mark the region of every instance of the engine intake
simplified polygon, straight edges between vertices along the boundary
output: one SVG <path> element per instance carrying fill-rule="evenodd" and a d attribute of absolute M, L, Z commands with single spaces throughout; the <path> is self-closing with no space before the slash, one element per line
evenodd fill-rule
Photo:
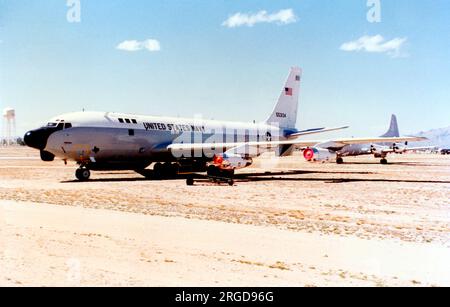
<path fill-rule="evenodd" d="M 240 156 L 241 155 L 226 154 L 222 154 L 224 155 L 216 155 L 213 160 L 212 165 L 219 168 L 219 169 L 226 170 L 232 170 L 244 168 L 250 166 L 253 162 L 252 158 L 248 157 L 248 158 Z"/>
<path fill-rule="evenodd" d="M 303 151 L 304 158 L 309 162 L 325 162 L 330 161 L 335 158 L 335 154 L 326 149 L 320 148 L 308 148 Z"/>

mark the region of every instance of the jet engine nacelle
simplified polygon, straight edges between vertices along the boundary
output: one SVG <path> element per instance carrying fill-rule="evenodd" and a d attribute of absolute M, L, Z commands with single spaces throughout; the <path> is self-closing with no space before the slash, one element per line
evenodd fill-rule
<path fill-rule="evenodd" d="M 249 158 L 243 157 L 239 155 L 228 154 L 224 154 L 222 155 L 216 155 L 213 160 L 212 164 L 220 169 L 225 170 L 232 170 L 244 168 L 250 166 L 253 162 L 252 158 Z"/>
<path fill-rule="evenodd" d="M 303 151 L 304 158 L 308 161 L 311 162 L 326 162 L 335 159 L 336 155 L 328 150 L 327 149 L 319 148 L 308 148 Z"/>
<path fill-rule="evenodd" d="M 381 158 L 386 155 L 385 154 L 383 151 L 384 149 L 384 147 L 376 145 L 371 145 L 371 151 L 375 158 Z M 395 148 L 394 151 L 395 153 Z"/>

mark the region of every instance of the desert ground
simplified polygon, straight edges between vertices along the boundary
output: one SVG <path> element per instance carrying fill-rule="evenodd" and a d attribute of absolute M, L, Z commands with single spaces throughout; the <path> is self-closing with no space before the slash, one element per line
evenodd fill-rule
<path fill-rule="evenodd" d="M 93 172 L 91 181 L 81 183 L 74 180 L 75 164 L 64 165 L 62 161 L 47 163 L 40 161 L 36 151 L 21 147 L 0 148 L 0 285 L 5 286 L 351 286 L 450 286 L 450 156 L 420 154 L 390 155 L 390 165 L 381 165 L 371 157 L 347 158 L 344 165 L 306 163 L 300 155 L 279 159 L 269 156 L 260 157 L 251 168 L 242 171 L 234 186 L 214 185 L 201 179 L 192 187 L 186 185 L 184 179 L 163 181 L 147 180 L 134 172 Z"/>

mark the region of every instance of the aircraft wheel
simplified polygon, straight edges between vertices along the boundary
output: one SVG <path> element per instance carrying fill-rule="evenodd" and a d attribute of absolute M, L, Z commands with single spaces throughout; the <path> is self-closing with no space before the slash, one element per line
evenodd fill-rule
<path fill-rule="evenodd" d="M 164 172 L 164 168 L 163 164 L 162 164 L 158 162 L 158 163 L 155 164 L 153 168 L 154 176 L 154 177 L 158 179 L 162 178 Z"/>
<path fill-rule="evenodd" d="M 343 158 L 339 157 L 336 159 L 336 163 L 339 164 L 343 164 L 344 162 Z"/>
<path fill-rule="evenodd" d="M 216 166 L 212 165 L 210 165 L 207 170 L 207 175 L 210 176 L 218 176 L 219 172 L 219 170 Z"/>
<path fill-rule="evenodd" d="M 384 158 L 380 160 L 380 163 L 384 165 L 388 164 L 388 163 L 387 159 L 384 159 Z"/>
<path fill-rule="evenodd" d="M 180 165 L 178 163 L 174 163 L 173 165 L 172 163 L 172 170 L 174 177 L 178 176 L 178 175 L 180 171 Z"/>
<path fill-rule="evenodd" d="M 91 175 L 89 170 L 86 168 L 80 168 L 76 170 L 76 178 L 80 181 L 85 181 L 89 180 L 90 176 Z"/>
<path fill-rule="evenodd" d="M 194 178 L 192 177 L 188 177 L 186 180 L 186 184 L 189 186 L 193 186 L 194 184 Z"/>
<path fill-rule="evenodd" d="M 229 186 L 233 186 L 234 184 L 234 180 L 232 179 L 231 178 L 228 182 Z"/>
<path fill-rule="evenodd" d="M 179 168 L 177 164 L 167 163 L 165 164 L 164 165 L 164 173 L 165 177 L 171 178 L 175 178 L 177 175 L 179 171 Z"/>

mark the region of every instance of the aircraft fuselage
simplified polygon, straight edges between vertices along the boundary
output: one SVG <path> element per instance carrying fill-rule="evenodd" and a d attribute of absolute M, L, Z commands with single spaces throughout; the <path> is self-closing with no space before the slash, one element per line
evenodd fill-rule
<path fill-rule="evenodd" d="M 284 138 L 286 131 L 275 126 L 261 124 L 215 121 L 211 120 L 158 117 L 96 112 L 81 112 L 62 115 L 50 120 L 48 126 L 28 132 L 25 136 L 25 142 L 30 146 L 51 154 L 64 160 L 73 160 L 80 164 L 87 165 L 93 170 L 103 170 L 144 169 L 153 162 L 172 162 L 178 159 L 167 149 L 168 145 L 175 143 L 213 143 L 263 141 Z M 206 160 L 214 158 L 214 154 L 202 152 L 194 152 L 186 155 L 186 159 Z M 221 149 L 217 148 L 218 152 L 222 153 Z"/>

